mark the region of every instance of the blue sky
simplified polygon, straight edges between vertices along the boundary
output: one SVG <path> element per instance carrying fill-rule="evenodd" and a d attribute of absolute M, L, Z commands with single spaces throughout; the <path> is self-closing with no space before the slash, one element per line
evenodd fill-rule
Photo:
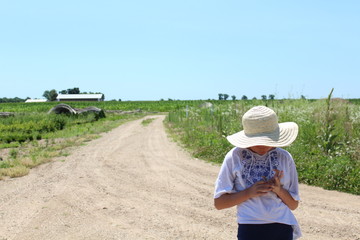
<path fill-rule="evenodd" d="M 360 1 L 311 0 L 297 1 L 256 1 L 171 0 L 91 1 L 76 0 L 48 1 L 0 0 L 0 97 L 41 98 L 44 91 L 54 89 L 58 91 L 79 86 L 81 91 L 104 92 L 106 100 L 115 99 L 129 100 L 190 99 L 217 99 L 219 93 L 260 98 L 264 95 L 275 94 L 276 98 L 298 98 L 302 95 L 308 98 L 324 98 L 334 88 L 334 97 L 360 98 Z"/>

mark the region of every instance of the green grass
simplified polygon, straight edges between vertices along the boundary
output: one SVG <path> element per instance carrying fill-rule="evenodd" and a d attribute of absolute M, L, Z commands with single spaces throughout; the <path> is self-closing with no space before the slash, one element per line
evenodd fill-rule
<path fill-rule="evenodd" d="M 153 118 L 146 118 L 148 119 L 144 119 L 141 123 L 143 126 L 147 126 L 154 120 L 156 119 Z"/>
<path fill-rule="evenodd" d="M 216 104 L 210 108 L 203 108 L 193 107 L 170 112 L 166 120 L 166 124 L 172 135 L 196 157 L 221 164 L 225 155 L 233 146 L 227 141 L 225 137 L 242 129 L 241 122 L 242 115 L 253 106 L 260 105 L 266 105 L 275 110 L 279 118 L 279 122 L 295 121 L 299 126 L 299 135 L 296 141 L 290 146 L 286 148 L 293 156 L 297 165 L 300 182 L 323 187 L 324 188 L 356 194 L 360 194 L 360 105 L 341 99 L 331 99 L 331 94 L 328 99 L 315 101 L 303 100 L 284 100 L 262 101 L 257 100 L 239 101 L 227 101 L 227 104 Z"/>

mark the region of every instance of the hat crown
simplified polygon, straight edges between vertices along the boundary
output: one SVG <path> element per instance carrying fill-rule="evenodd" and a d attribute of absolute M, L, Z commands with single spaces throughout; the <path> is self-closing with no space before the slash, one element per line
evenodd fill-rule
<path fill-rule="evenodd" d="M 242 122 L 244 130 L 245 135 L 260 135 L 263 133 L 268 133 L 276 131 L 279 127 L 278 120 L 278 118 L 275 112 L 271 109 L 267 107 L 263 106 L 257 106 L 252 108 L 243 115 Z"/>

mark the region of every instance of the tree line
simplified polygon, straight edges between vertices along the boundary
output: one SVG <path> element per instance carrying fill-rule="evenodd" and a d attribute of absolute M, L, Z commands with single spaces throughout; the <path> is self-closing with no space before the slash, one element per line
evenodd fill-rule
<path fill-rule="evenodd" d="M 19 102 L 24 102 L 28 99 L 31 99 L 28 97 L 25 99 L 24 99 L 17 97 L 13 98 L 9 98 L 3 97 L 4 98 L 0 98 L 0 103 L 4 103 Z"/>
<path fill-rule="evenodd" d="M 275 99 L 275 95 L 273 94 L 269 94 L 268 96 L 266 95 L 261 95 L 261 99 L 264 100 L 273 100 Z M 229 96 L 228 94 L 220 93 L 218 95 L 218 100 L 228 100 Z M 241 100 L 248 100 L 248 97 L 245 95 L 244 94 L 241 98 Z M 234 95 L 232 95 L 231 98 L 233 100 L 237 100 L 236 96 Z M 255 100 L 258 98 L 254 97 L 251 99 Z"/>

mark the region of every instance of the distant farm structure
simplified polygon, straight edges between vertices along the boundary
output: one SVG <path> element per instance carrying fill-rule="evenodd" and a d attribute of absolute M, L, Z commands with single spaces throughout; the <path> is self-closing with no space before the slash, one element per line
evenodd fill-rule
<path fill-rule="evenodd" d="M 49 101 L 46 99 L 28 99 L 24 102 L 27 103 L 34 103 L 45 102 Z"/>
<path fill-rule="evenodd" d="M 58 101 L 104 101 L 104 94 L 59 94 L 56 99 Z"/>

